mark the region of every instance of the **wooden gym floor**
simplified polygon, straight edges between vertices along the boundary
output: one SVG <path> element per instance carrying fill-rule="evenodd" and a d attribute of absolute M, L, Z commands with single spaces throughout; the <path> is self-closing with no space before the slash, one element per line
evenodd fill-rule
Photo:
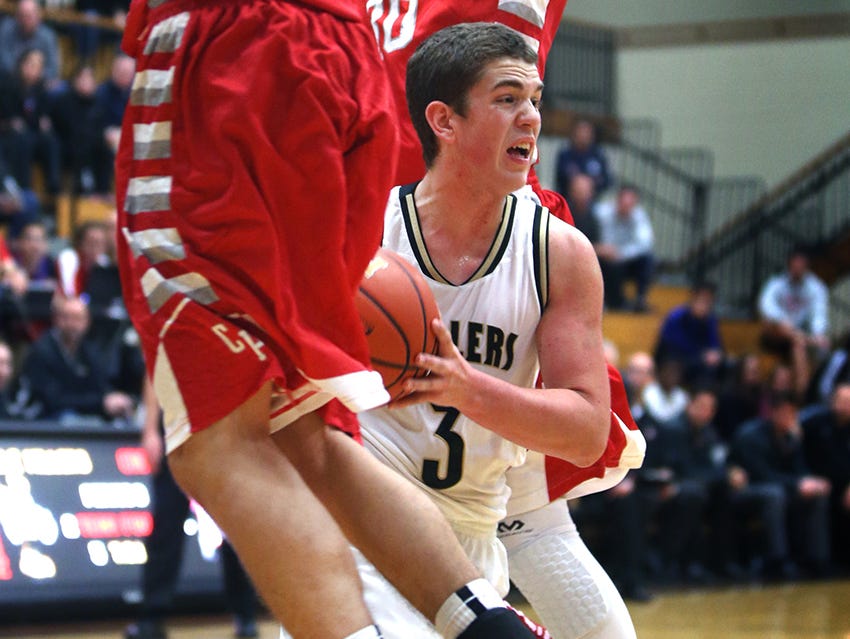
<path fill-rule="evenodd" d="M 795 639 L 850 639 L 850 581 L 803 583 L 764 587 L 743 587 L 684 591 L 659 594 L 650 604 L 628 604 L 640 639 Z M 0 628 L 0 636 L 18 639 L 120 639 L 126 619 L 59 625 Z M 169 621 L 169 639 L 230 639 L 233 635 L 229 616 L 182 616 Z M 260 639 L 278 639 L 277 626 L 271 621 L 264 621 L 260 624 Z"/>

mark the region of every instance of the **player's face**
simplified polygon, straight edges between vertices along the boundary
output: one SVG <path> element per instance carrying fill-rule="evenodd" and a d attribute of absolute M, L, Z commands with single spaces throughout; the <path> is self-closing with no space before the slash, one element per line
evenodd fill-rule
<path fill-rule="evenodd" d="M 541 122 L 539 108 L 543 85 L 535 65 L 515 59 L 504 59 L 488 64 L 482 77 L 468 93 L 466 117 L 460 119 L 458 134 L 459 149 L 473 179 L 485 180 L 487 187 L 508 193 L 523 186 L 534 160 L 536 143 L 540 130 Z"/>

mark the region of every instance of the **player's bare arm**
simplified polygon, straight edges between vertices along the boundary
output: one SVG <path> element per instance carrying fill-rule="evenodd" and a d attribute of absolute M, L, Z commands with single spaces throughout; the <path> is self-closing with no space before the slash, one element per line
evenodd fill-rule
<path fill-rule="evenodd" d="M 421 354 L 416 363 L 431 373 L 428 377 L 409 380 L 406 387 L 412 394 L 394 404 L 400 406 L 423 401 L 452 406 L 477 423 L 522 446 L 565 459 L 577 465 L 590 465 L 600 456 L 605 446 L 610 423 L 608 382 L 602 347 L 601 319 L 602 305 L 602 280 L 595 254 L 587 239 L 573 228 L 557 220 L 552 220 L 550 231 L 550 299 L 538 328 L 536 337 L 545 389 L 522 388 L 491 376 L 472 367 L 453 344 L 449 332 L 441 322 L 435 320 L 434 327 L 440 349 L 437 355 Z"/>

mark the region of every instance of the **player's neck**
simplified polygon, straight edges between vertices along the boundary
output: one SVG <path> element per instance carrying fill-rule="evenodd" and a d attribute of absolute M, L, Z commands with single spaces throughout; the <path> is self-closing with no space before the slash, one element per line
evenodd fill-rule
<path fill-rule="evenodd" d="M 455 229 L 458 234 L 464 236 L 479 236 L 492 229 L 493 233 L 500 223 L 506 195 L 488 188 L 472 180 L 463 179 L 449 169 L 443 170 L 436 169 L 428 172 L 416 189 L 415 197 L 421 220 L 424 216 L 430 222 L 438 223 L 441 227 Z"/>
<path fill-rule="evenodd" d="M 489 253 L 495 235 L 501 223 L 505 199 L 488 196 L 488 201 L 483 203 L 470 189 L 458 188 L 457 180 L 451 181 L 429 180 L 430 172 L 418 186 L 414 195 L 418 219 L 429 255 L 444 277 L 455 283 L 465 282 Z"/>

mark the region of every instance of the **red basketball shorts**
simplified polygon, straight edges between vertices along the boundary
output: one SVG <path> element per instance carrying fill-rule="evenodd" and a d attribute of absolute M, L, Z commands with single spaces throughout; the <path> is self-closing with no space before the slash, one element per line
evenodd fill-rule
<path fill-rule="evenodd" d="M 393 105 L 369 24 L 277 0 L 214 2 L 207 0 L 134 1 L 123 48 L 137 58 L 137 71 L 125 117 L 116 168 L 119 217 L 119 261 L 127 306 L 140 335 L 149 372 L 165 412 L 168 450 L 230 413 L 271 380 L 275 395 L 269 412 L 273 431 L 311 410 L 320 410 L 337 425 L 356 435 L 356 419 L 332 399 L 357 412 L 388 400 L 377 373 L 369 371 L 366 339 L 352 299 L 355 289 L 380 240 L 384 205 L 392 182 L 397 133 Z"/>

